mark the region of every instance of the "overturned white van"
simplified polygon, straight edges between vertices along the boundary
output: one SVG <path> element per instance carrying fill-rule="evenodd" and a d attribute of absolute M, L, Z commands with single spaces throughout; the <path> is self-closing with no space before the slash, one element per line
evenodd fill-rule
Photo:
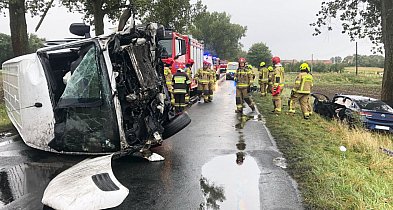
<path fill-rule="evenodd" d="M 123 152 L 132 153 L 136 151 L 148 150 L 152 146 L 161 144 L 162 140 L 173 135 L 188 125 L 191 121 L 186 113 L 175 114 L 171 106 L 170 99 L 163 74 L 163 66 L 160 58 L 161 48 L 157 44 L 164 32 L 164 28 L 157 24 L 152 23 L 143 25 L 130 27 L 108 36 L 81 39 L 62 43 L 40 49 L 35 53 L 18 57 L 2 63 L 4 94 L 8 115 L 24 141 L 28 145 L 35 148 L 52 152 L 76 154 L 106 154 L 116 152 Z M 77 31 L 84 31 L 86 26 L 76 24 L 70 27 Z"/>

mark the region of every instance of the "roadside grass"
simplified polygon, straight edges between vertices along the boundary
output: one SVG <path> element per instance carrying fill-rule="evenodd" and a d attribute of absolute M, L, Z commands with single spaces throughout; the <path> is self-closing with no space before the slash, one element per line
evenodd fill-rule
<path fill-rule="evenodd" d="M 3 84 L 2 74 L 0 70 L 0 132 L 1 132 L 12 129 L 13 127 L 11 121 L 10 121 L 6 112 L 6 108 L 4 103 L 3 94 L 2 82 Z"/>
<path fill-rule="evenodd" d="M 393 138 L 389 135 L 370 133 L 360 128 L 349 130 L 348 126 L 335 121 L 328 121 L 315 114 L 310 121 L 303 120 L 299 108 L 294 116 L 283 114 L 278 116 L 271 114 L 272 106 L 271 97 L 261 97 L 254 93 L 254 98 L 260 111 L 266 119 L 266 125 L 270 130 L 276 141 L 278 147 L 288 161 L 288 171 L 297 182 L 303 198 L 303 202 L 306 209 L 393 209 L 393 158 L 382 152 L 380 147 L 393 150 Z M 349 150 L 345 152 L 340 152 L 339 147 L 343 145 Z M 288 108 L 284 107 L 283 112 Z"/>

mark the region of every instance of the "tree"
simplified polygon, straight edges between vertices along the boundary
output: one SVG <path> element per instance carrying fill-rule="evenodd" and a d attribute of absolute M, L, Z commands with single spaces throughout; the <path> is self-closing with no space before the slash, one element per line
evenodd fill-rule
<path fill-rule="evenodd" d="M 12 44 L 13 54 L 15 56 L 17 56 L 25 54 L 29 52 L 28 45 L 28 40 L 27 27 L 25 15 L 28 10 L 32 16 L 35 16 L 42 12 L 46 8 L 48 7 L 49 1 L 41 0 L 0 0 L 0 9 L 5 15 L 5 9 L 9 10 L 10 27 Z"/>
<path fill-rule="evenodd" d="M 321 34 L 321 27 L 327 27 L 328 30 L 333 30 L 329 22 L 331 18 L 338 18 L 342 21 L 343 33 L 347 33 L 351 39 L 368 37 L 376 45 L 383 43 L 385 55 L 384 74 L 382 84 L 381 98 L 389 104 L 393 105 L 393 78 L 393 0 L 353 0 L 349 1 L 345 0 L 331 0 L 327 2 L 322 2 L 321 9 L 317 15 L 317 21 L 310 25 L 315 27 L 315 35 Z M 376 50 L 381 50 L 381 48 L 376 48 Z"/>
<path fill-rule="evenodd" d="M 13 54 L 11 40 L 11 36 L 10 36 L 6 34 L 0 33 L 0 66 L 5 61 L 14 57 Z M 38 49 L 44 46 L 45 39 L 40 38 L 38 37 L 34 34 L 29 34 L 28 37 L 29 37 L 28 42 L 28 51 L 25 53 L 32 53 L 36 51 Z"/>
<path fill-rule="evenodd" d="M 95 34 L 96 36 L 100 35 L 104 33 L 104 16 L 107 15 L 109 19 L 113 20 L 117 20 L 120 15 L 121 9 L 126 7 L 126 0 L 62 0 L 62 4 L 67 7 L 71 11 L 75 11 L 80 13 L 85 14 L 84 19 L 86 20 L 95 27 Z"/>
<path fill-rule="evenodd" d="M 199 14 L 195 17 L 193 25 L 190 29 L 190 33 L 196 38 L 204 41 L 205 47 L 205 51 L 207 51 L 214 55 L 218 56 L 222 59 L 232 59 L 237 56 L 241 47 L 240 39 L 245 36 L 245 34 L 247 27 L 232 23 L 230 22 L 231 17 L 224 12 L 220 13 L 216 12 L 211 13 L 209 12 L 204 12 Z"/>
<path fill-rule="evenodd" d="M 267 65 L 269 63 L 272 57 L 272 55 L 270 49 L 264 43 L 260 42 L 261 43 L 256 43 L 252 45 L 248 52 L 246 57 L 248 62 L 252 65 L 255 66 L 259 66 L 260 62 L 264 61 Z"/>
<path fill-rule="evenodd" d="M 336 56 L 334 57 L 333 57 L 329 60 L 333 61 L 331 62 L 335 64 L 336 63 L 341 63 L 342 62 L 342 58 L 340 56 Z"/>
<path fill-rule="evenodd" d="M 167 28 L 171 28 L 177 32 L 182 33 L 186 32 L 191 25 L 193 21 L 197 15 L 206 11 L 206 6 L 203 5 L 201 1 L 197 1 L 197 3 L 193 4 L 190 3 L 190 0 L 153 0 L 149 7 L 144 7 L 140 5 L 139 13 L 145 14 L 140 16 L 144 21 L 149 22 L 155 22 L 159 23 L 163 25 Z"/>
<path fill-rule="evenodd" d="M 7 60 L 11 58 L 12 58 L 13 54 L 12 49 L 11 38 L 12 37 L 6 34 L 0 33 L 0 68 L 1 68 L 2 63 Z"/>

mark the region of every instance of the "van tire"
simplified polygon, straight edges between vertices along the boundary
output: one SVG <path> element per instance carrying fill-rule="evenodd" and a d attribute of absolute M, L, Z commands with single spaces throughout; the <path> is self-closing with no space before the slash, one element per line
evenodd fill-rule
<path fill-rule="evenodd" d="M 170 122 L 164 126 L 164 131 L 162 135 L 163 139 L 166 139 L 174 135 L 187 126 L 191 123 L 191 119 L 187 113 L 182 113 L 182 114 L 177 116 Z"/>

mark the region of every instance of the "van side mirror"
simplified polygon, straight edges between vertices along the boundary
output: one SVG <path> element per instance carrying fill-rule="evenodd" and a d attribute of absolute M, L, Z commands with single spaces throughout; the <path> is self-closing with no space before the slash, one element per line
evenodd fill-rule
<path fill-rule="evenodd" d="M 90 38 L 90 26 L 83 23 L 72 23 L 69 28 L 69 31 L 73 34 L 79 36 L 85 36 L 85 38 Z"/>

